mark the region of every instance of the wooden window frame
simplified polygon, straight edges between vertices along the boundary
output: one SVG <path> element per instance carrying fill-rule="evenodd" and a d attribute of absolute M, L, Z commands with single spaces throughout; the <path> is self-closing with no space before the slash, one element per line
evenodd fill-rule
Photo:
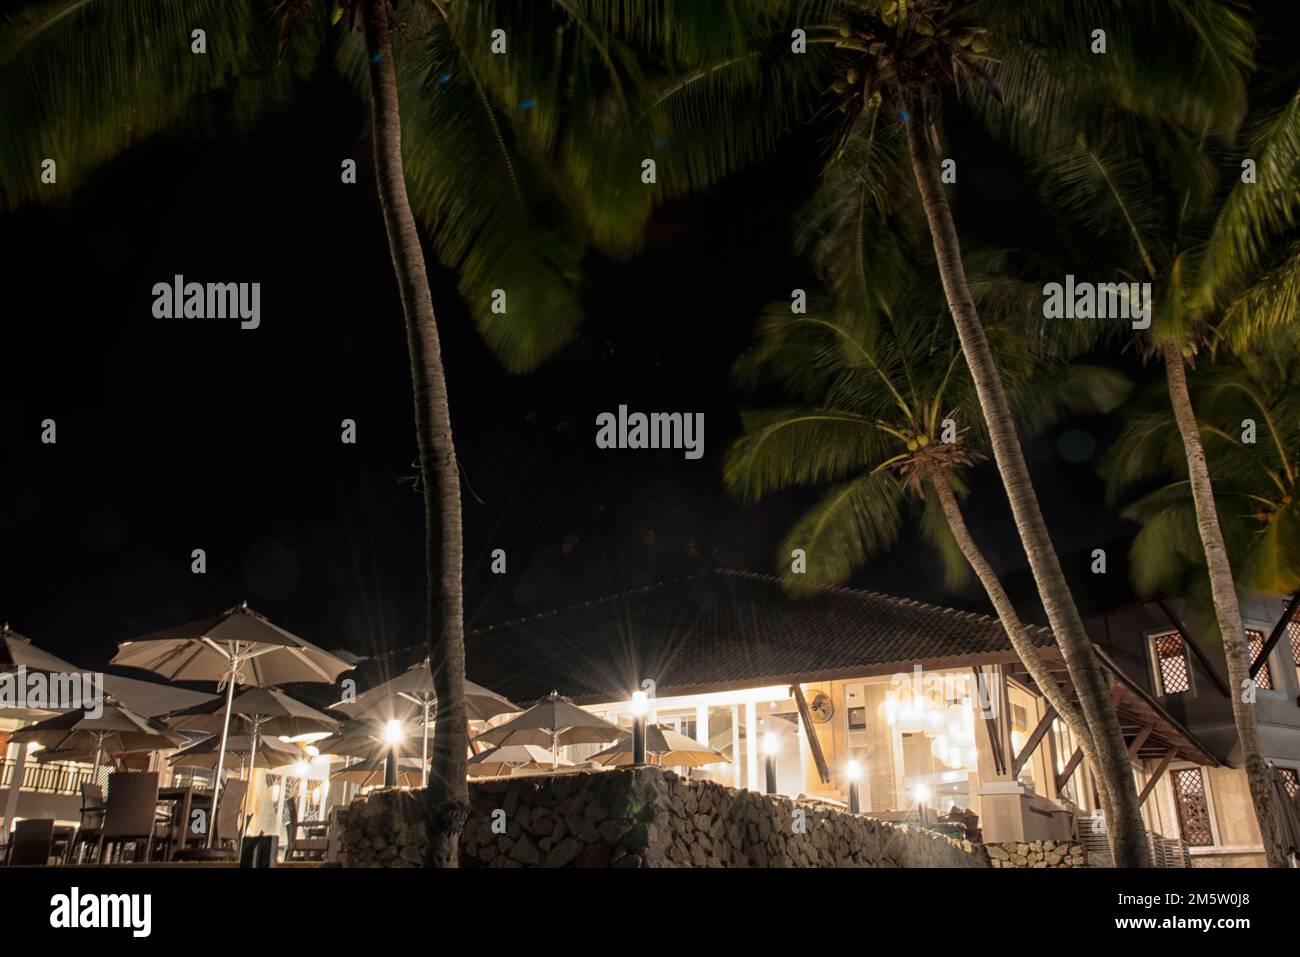
<path fill-rule="evenodd" d="M 1152 673 L 1152 683 L 1157 697 L 1196 696 L 1197 686 L 1191 660 L 1190 650 L 1187 646 L 1187 641 L 1178 629 L 1169 628 L 1152 631 L 1146 634 L 1146 642 L 1148 662 Z M 1161 661 L 1157 646 L 1159 639 L 1171 636 L 1177 638 L 1180 642 L 1188 686 L 1186 690 L 1170 692 L 1166 690 Z"/>
<path fill-rule="evenodd" d="M 1200 775 L 1207 808 L 1207 814 L 1211 835 L 1211 844 L 1194 845 L 1187 842 L 1187 848 L 1194 850 L 1221 846 L 1221 840 L 1217 825 L 1217 814 L 1210 777 L 1203 766 L 1188 762 L 1178 762 L 1170 765 L 1165 774 L 1174 804 L 1175 817 L 1179 827 L 1180 837 L 1186 844 L 1183 822 L 1183 816 L 1178 789 L 1175 782 L 1178 772 L 1195 771 Z"/>

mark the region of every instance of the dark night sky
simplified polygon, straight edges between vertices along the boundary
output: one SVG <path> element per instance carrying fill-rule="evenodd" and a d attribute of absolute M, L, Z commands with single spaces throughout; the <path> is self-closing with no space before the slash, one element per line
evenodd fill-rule
<path fill-rule="evenodd" d="M 0 333 L 0 618 L 44 647 L 81 664 L 100 667 L 121 640 L 220 610 L 242 600 L 318 644 L 366 653 L 421 641 L 423 582 L 420 499 L 405 482 L 415 455 L 407 361 L 397 295 L 370 171 L 364 114 L 337 80 L 324 79 L 306 90 L 294 111 L 272 117 L 247 136 L 230 132 L 204 144 L 163 137 L 103 167 L 84 191 L 52 207 L 0 216 L 6 307 Z M 462 465 L 468 627 L 551 609 L 719 565 L 771 572 L 777 545 L 808 495 L 782 495 L 755 509 L 738 506 L 720 486 L 720 455 L 739 430 L 739 405 L 727 369 L 749 341 L 758 308 L 808 281 L 787 253 L 788 217 L 812 185 L 815 168 L 797 137 L 776 159 L 655 220 L 642 255 L 629 264 L 591 262 L 585 326 L 566 351 L 530 377 L 509 377 L 477 339 L 448 277 L 433 267 L 458 452 Z M 1092 464 L 1064 461 L 1054 433 L 1028 444 L 1030 462 L 1058 549 L 1070 552 L 1126 533 L 1125 525 L 1103 510 Z M 964 228 L 1033 236 L 1051 230 L 1019 195 L 1026 188 L 1014 163 L 958 127 L 952 142 L 964 178 L 957 209 Z M 621 403 L 634 409 L 705 412 L 706 455 L 692 462 L 677 452 L 596 450 L 594 416 Z M 262 282 L 262 328 L 243 332 L 234 321 L 154 320 L 151 287 L 177 273 L 194 280 Z M 946 595 L 929 552 L 912 539 L 854 579 L 861 586 L 978 609 L 979 595 Z M 1003 569 L 1024 564 L 996 476 L 981 468 L 970 519 L 980 541 Z M 357 186 L 339 183 L 339 161 L 351 155 L 361 167 Z M 338 424 L 350 416 L 358 421 L 359 445 L 341 445 Z M 506 548 L 510 573 L 490 575 L 488 552 Z M 207 550 L 208 574 L 190 574 L 190 550 Z M 40 444 L 43 418 L 57 420 L 58 444 Z M 1110 424 L 1081 423 L 1104 441 Z"/>

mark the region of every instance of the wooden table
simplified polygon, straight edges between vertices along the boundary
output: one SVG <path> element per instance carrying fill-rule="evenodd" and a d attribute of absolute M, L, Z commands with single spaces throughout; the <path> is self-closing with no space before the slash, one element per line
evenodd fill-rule
<path fill-rule="evenodd" d="M 178 847 L 183 848 L 191 839 L 191 811 L 196 808 L 206 809 L 208 813 L 208 827 L 214 825 L 211 819 L 212 795 L 210 790 L 196 788 L 192 786 L 162 787 L 158 793 L 158 802 L 173 804 L 172 821 L 172 832 L 173 838 L 179 835 L 179 840 L 173 839 L 168 845 L 166 860 L 170 861 Z M 195 836 L 195 840 L 200 843 L 205 839 L 206 835 L 202 838 Z"/>

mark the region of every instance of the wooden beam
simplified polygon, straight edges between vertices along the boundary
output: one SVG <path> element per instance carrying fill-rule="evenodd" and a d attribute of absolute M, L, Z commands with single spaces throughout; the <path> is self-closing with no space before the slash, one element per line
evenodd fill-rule
<path fill-rule="evenodd" d="M 1041 742 L 1057 715 L 1051 705 L 1047 704 L 1042 717 L 1030 735 L 1021 751 L 1013 760 L 1010 775 L 1013 780 L 1018 778 L 1019 773 Z"/>
<path fill-rule="evenodd" d="M 1224 680 L 1214 668 L 1205 654 L 1198 644 L 1194 642 L 1179 620 L 1175 617 L 1162 600 L 1157 600 L 1158 605 L 1175 628 L 1185 644 L 1192 652 L 1194 656 L 1220 692 L 1226 697 L 1231 698 L 1231 694 Z"/>
<path fill-rule="evenodd" d="M 1057 775 L 1056 782 L 1056 789 L 1058 794 L 1062 791 L 1072 775 L 1082 760 L 1083 753 L 1081 748 L 1077 748 L 1067 763 L 1064 769 Z"/>
<path fill-rule="evenodd" d="M 1145 743 L 1154 729 L 1154 723 L 1149 723 L 1140 729 L 1128 746 L 1128 753 L 1130 760 L 1135 759 L 1140 749 Z"/>
<path fill-rule="evenodd" d="M 985 714 L 984 719 L 985 728 L 988 735 L 996 774 L 1000 776 L 1006 772 L 1006 766 L 1002 751 L 1000 730 L 994 719 Z M 976 683 L 976 702 L 982 705 L 985 699 L 980 693 L 981 681 L 987 691 L 988 687 L 987 677 L 979 666 L 973 666 Z M 990 704 L 992 703 L 992 696 L 991 692 L 987 697 Z"/>
<path fill-rule="evenodd" d="M 806 736 L 817 768 L 821 783 L 829 784 L 831 779 L 828 765 L 825 758 L 811 718 L 810 710 L 801 686 L 797 683 L 790 684 L 790 690 L 796 701 L 799 714 L 804 726 Z"/>
<path fill-rule="evenodd" d="M 1266 640 L 1259 654 L 1251 664 L 1249 671 L 1249 677 L 1254 678 L 1279 640 L 1300 607 L 1300 592 L 1297 592 L 1291 599 L 1281 617 Z"/>
<path fill-rule="evenodd" d="M 1164 754 L 1156 768 L 1148 780 L 1143 787 L 1139 795 L 1139 807 L 1142 806 L 1175 756 L 1175 752 L 1172 748 Z"/>

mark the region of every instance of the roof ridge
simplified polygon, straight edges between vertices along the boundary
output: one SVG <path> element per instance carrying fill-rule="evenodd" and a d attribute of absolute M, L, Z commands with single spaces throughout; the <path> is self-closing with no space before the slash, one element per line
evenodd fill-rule
<path fill-rule="evenodd" d="M 806 587 L 822 592 L 843 594 L 859 598 L 868 597 L 907 607 L 914 607 L 928 609 L 948 616 L 969 617 L 982 622 L 1001 625 L 1000 619 L 986 614 L 922 601 L 917 599 L 843 585 L 814 584 Z M 758 580 L 778 584 L 782 583 L 780 578 L 769 574 L 737 569 L 714 569 L 719 573 Z M 1036 628 L 1051 632 L 1041 626 L 1022 624 L 1026 628 Z"/>
<path fill-rule="evenodd" d="M 707 570 L 702 573 L 696 573 L 663 580 L 629 590 L 617 592 L 586 601 L 498 622 L 465 632 L 466 639 L 502 628 L 540 619 L 564 612 L 600 604 L 626 597 L 643 593 L 654 589 L 703 577 L 713 570 Z"/>

